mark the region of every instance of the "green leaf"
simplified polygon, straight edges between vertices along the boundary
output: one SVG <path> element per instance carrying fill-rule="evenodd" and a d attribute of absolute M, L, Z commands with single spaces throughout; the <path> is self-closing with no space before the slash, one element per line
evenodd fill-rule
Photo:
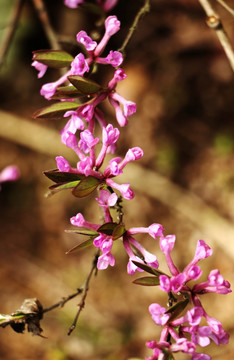
<path fill-rule="evenodd" d="M 66 254 L 69 254 L 75 251 L 77 251 L 85 248 L 88 247 L 93 244 L 93 238 L 91 238 L 75 246 L 66 252 Z"/>
<path fill-rule="evenodd" d="M 85 177 L 84 176 L 83 174 L 79 174 L 67 172 L 61 172 L 57 169 L 54 170 L 44 171 L 44 176 L 45 174 L 48 178 L 56 183 L 63 183 L 73 181 L 80 180 Z"/>
<path fill-rule="evenodd" d="M 78 229 L 65 230 L 65 232 L 70 233 L 75 233 L 88 236 L 92 236 L 95 237 L 99 235 L 99 233 L 97 231 L 84 228 L 76 228 Z"/>
<path fill-rule="evenodd" d="M 165 274 L 159 270 L 156 269 L 150 266 L 136 261 L 132 261 L 136 266 L 142 269 L 147 272 L 157 276 L 159 276 L 163 274 Z"/>
<path fill-rule="evenodd" d="M 112 235 L 112 239 L 115 240 L 121 237 L 122 237 L 126 230 L 125 229 L 123 225 L 122 224 L 118 224 L 120 225 L 117 225 L 113 231 Z"/>
<path fill-rule="evenodd" d="M 56 184 L 55 184 L 49 187 L 49 192 L 45 195 L 48 197 L 60 191 L 65 190 L 72 189 L 76 186 L 77 186 L 80 181 L 80 180 L 76 181 L 66 183 Z"/>
<path fill-rule="evenodd" d="M 74 98 L 82 97 L 85 95 L 75 87 L 71 85 L 71 86 L 58 87 L 55 93 L 51 98 L 53 100 L 67 99 Z"/>
<path fill-rule="evenodd" d="M 87 196 L 93 192 L 98 186 L 101 182 L 102 181 L 92 176 L 88 176 L 88 177 L 83 178 L 77 186 L 73 189 L 72 193 L 75 197 L 82 198 Z"/>
<path fill-rule="evenodd" d="M 109 223 L 106 223 L 102 225 L 98 228 L 98 232 L 100 232 L 110 236 L 112 235 L 114 230 L 117 226 L 117 223 L 111 222 L 107 222 Z"/>
<path fill-rule="evenodd" d="M 168 323 L 174 320 L 186 307 L 189 302 L 189 299 L 187 298 L 181 301 L 180 301 L 171 307 L 165 312 L 166 314 L 171 313 L 171 315 L 167 323 Z"/>
<path fill-rule="evenodd" d="M 68 111 L 73 110 L 73 111 L 77 110 L 80 105 L 74 102 L 68 101 L 69 102 L 62 101 L 64 102 L 58 102 L 51 105 L 43 108 L 35 112 L 33 115 L 34 118 L 42 118 L 55 119 L 63 117 L 64 113 Z"/>
<path fill-rule="evenodd" d="M 77 75 L 70 75 L 72 76 L 68 76 L 68 80 L 82 93 L 85 95 L 94 94 L 103 89 L 100 85 L 95 82 Z"/>
<path fill-rule="evenodd" d="M 73 56 L 68 53 L 64 51 L 58 50 L 41 50 L 37 51 L 33 51 L 33 58 L 34 62 L 35 60 L 41 63 L 50 67 L 57 68 L 69 67 L 71 63 L 74 59 Z"/>
<path fill-rule="evenodd" d="M 155 286 L 159 285 L 159 278 L 157 277 L 147 276 L 149 277 L 142 277 L 137 279 L 133 281 L 134 284 L 148 286 Z"/>

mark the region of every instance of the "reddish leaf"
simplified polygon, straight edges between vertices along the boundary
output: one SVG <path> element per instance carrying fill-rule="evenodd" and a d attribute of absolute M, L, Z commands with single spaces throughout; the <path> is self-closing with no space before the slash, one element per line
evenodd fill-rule
<path fill-rule="evenodd" d="M 102 181 L 92 176 L 88 176 L 88 177 L 83 178 L 77 186 L 73 189 L 72 194 L 76 197 L 80 198 L 85 197 L 92 193 L 99 185 L 101 182 Z"/>

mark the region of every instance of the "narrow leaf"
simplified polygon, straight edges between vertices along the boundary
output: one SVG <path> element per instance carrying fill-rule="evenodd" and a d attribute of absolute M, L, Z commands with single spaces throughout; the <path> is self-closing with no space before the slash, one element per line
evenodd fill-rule
<path fill-rule="evenodd" d="M 121 237 L 122 237 L 126 230 L 125 229 L 123 225 L 121 224 L 120 224 L 116 226 L 113 231 L 112 235 L 112 239 L 115 240 Z"/>
<path fill-rule="evenodd" d="M 106 223 L 102 225 L 98 228 L 98 232 L 100 232 L 110 236 L 112 235 L 114 230 L 117 226 L 117 223 L 111 222 L 107 222 L 109 223 Z"/>
<path fill-rule="evenodd" d="M 83 96 L 85 95 L 75 87 L 71 85 L 71 86 L 58 87 L 55 93 L 51 98 L 53 100 L 65 99 L 76 98 Z"/>
<path fill-rule="evenodd" d="M 189 299 L 187 298 L 184 300 L 180 301 L 171 307 L 165 312 L 166 314 L 171 313 L 171 315 L 168 321 L 168 323 L 174 320 L 186 307 L 189 302 Z"/>
<path fill-rule="evenodd" d="M 63 183 L 73 181 L 80 180 L 85 177 L 84 176 L 83 174 L 79 174 L 67 172 L 61 172 L 57 169 L 53 170 L 45 171 L 44 173 L 48 178 L 56 183 Z"/>
<path fill-rule="evenodd" d="M 80 181 L 79 179 L 78 181 L 76 181 L 65 183 L 59 184 L 55 184 L 49 187 L 49 193 L 47 195 L 49 196 L 54 194 L 60 191 L 65 190 L 72 189 L 76 186 L 77 186 Z"/>
<path fill-rule="evenodd" d="M 73 189 L 72 194 L 76 197 L 80 198 L 85 197 L 92 193 L 98 186 L 101 182 L 100 180 L 94 177 L 90 176 L 83 178 L 77 186 Z"/>
<path fill-rule="evenodd" d="M 99 233 L 97 231 L 84 228 L 83 229 L 81 228 L 76 228 L 78 229 L 65 230 L 66 233 L 75 233 L 88 236 L 92 236 L 95 237 L 99 235 Z"/>
<path fill-rule="evenodd" d="M 95 82 L 77 75 L 70 75 L 72 76 L 68 76 L 68 80 L 82 93 L 86 95 L 92 94 L 96 93 L 102 89 L 102 87 L 98 84 Z"/>
<path fill-rule="evenodd" d="M 63 117 L 64 113 L 68 111 L 73 110 L 73 111 L 77 110 L 80 105 L 74 102 L 68 101 L 67 102 L 63 101 L 64 102 L 59 102 L 43 108 L 35 112 L 33 115 L 34 118 L 42 118 L 55 119 Z"/>
<path fill-rule="evenodd" d="M 66 254 L 69 254 L 75 251 L 77 251 L 85 248 L 88 247 L 93 244 L 93 239 L 91 238 L 75 246 L 66 252 Z"/>
<path fill-rule="evenodd" d="M 133 281 L 134 284 L 148 286 L 155 286 L 159 285 L 159 279 L 158 277 L 154 277 L 150 276 L 148 277 L 142 277 L 137 279 Z"/>
<path fill-rule="evenodd" d="M 38 51 L 34 51 L 33 54 L 33 60 L 39 61 L 41 63 L 50 67 L 57 68 L 69 67 L 72 61 L 74 60 L 73 56 L 68 53 L 64 51 L 58 50 L 40 50 Z"/>
<path fill-rule="evenodd" d="M 159 276 L 163 274 L 165 274 L 159 270 L 156 269 L 150 266 L 136 261 L 132 261 L 136 266 L 142 269 L 147 272 L 157 276 Z"/>

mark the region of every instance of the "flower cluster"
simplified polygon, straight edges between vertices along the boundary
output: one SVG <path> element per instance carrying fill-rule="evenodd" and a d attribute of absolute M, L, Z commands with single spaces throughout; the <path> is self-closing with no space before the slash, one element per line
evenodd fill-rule
<path fill-rule="evenodd" d="M 89 195 L 93 190 L 98 190 L 98 194 L 95 198 L 98 206 L 103 210 L 103 224 L 98 224 L 86 221 L 83 214 L 79 213 L 70 219 L 71 224 L 90 237 L 88 242 L 98 249 L 99 256 L 97 263 L 97 269 L 102 270 L 115 265 L 115 259 L 112 250 L 115 240 L 122 243 L 128 257 L 127 271 L 129 275 L 145 271 L 153 275 L 149 278 L 141 278 L 139 284 L 148 286 L 148 281 L 168 294 L 169 306 L 167 310 L 156 303 L 150 305 L 149 310 L 155 323 L 164 326 L 159 342 L 153 341 L 147 342 L 147 347 L 153 350 L 153 354 L 148 360 L 172 358 L 172 353 L 181 351 L 191 356 L 193 360 L 201 359 L 206 360 L 211 358 L 207 355 L 196 352 L 197 345 L 206 346 L 213 340 L 217 345 L 228 343 L 228 334 L 224 331 L 220 322 L 207 314 L 202 305 L 199 296 L 211 292 L 226 294 L 230 292 L 230 284 L 222 278 L 218 270 L 211 271 L 207 281 L 194 285 L 190 287 L 188 283 L 200 278 L 202 271 L 197 264 L 200 260 L 211 256 L 212 250 L 203 240 L 199 240 L 196 249 L 194 258 L 181 273 L 172 260 L 171 253 L 175 243 L 175 235 L 164 235 L 164 229 L 161 224 L 155 223 L 147 227 L 134 227 L 126 229 L 122 218 L 120 202 L 122 198 L 130 200 L 134 197 L 134 193 L 129 183 L 119 185 L 114 178 L 121 174 L 128 163 L 142 158 L 144 152 L 138 147 L 129 148 L 124 157 L 113 157 L 103 169 L 107 153 L 115 154 L 120 133 L 120 129 L 107 122 L 103 113 L 100 109 L 100 104 L 107 99 L 114 108 L 118 125 L 123 128 L 128 122 L 128 117 L 136 112 L 136 104 L 125 99 L 115 91 L 118 83 L 126 78 L 124 70 L 118 67 L 124 62 L 121 52 L 111 50 L 105 58 L 101 56 L 109 40 L 120 28 L 120 23 L 116 16 L 109 16 L 105 21 L 105 33 L 98 44 L 84 31 L 80 31 L 77 35 L 77 41 L 86 49 L 86 55 L 79 53 L 70 63 L 70 69 L 55 82 L 43 85 L 40 93 L 48 100 L 59 98 L 59 106 L 40 111 L 39 116 L 64 110 L 63 117 L 69 119 L 61 132 L 61 142 L 74 151 L 78 159 L 74 167 L 62 156 L 56 156 L 57 169 L 46 174 L 57 183 L 52 188 L 57 189 L 71 188 L 74 196 L 81 197 Z M 147 234 L 159 242 L 160 248 L 165 257 L 171 275 L 166 274 L 159 270 L 159 264 L 156 256 L 148 251 L 144 247 L 135 237 L 140 234 Z M 104 87 L 91 81 L 90 78 L 94 64 L 112 65 L 115 69 L 112 79 Z M 35 53 L 33 65 L 39 72 L 38 77 L 42 77 L 47 69 L 47 64 L 54 61 L 57 66 L 62 55 L 64 63 L 69 60 L 69 56 L 60 53 L 60 59 L 53 59 L 57 55 L 53 53 L 48 63 L 50 53 L 46 53 L 43 61 L 41 53 Z M 75 7 L 84 1 L 67 1 L 66 4 L 71 7 Z M 96 2 L 105 6 L 113 6 L 115 1 Z M 101 127 L 101 136 L 96 137 L 96 123 Z M 180 315 L 189 303 L 191 307 L 185 315 Z M 114 220 L 112 213 L 113 209 L 117 211 L 118 221 Z M 202 317 L 206 320 L 207 326 L 200 326 Z M 60 87 L 68 80 L 72 83 L 68 86 Z M 69 94 L 69 102 L 64 98 L 65 94 Z M 78 103 L 76 97 L 80 98 Z"/>
<path fill-rule="evenodd" d="M 201 259 L 204 259 L 212 255 L 212 249 L 202 240 L 198 240 L 194 258 L 182 272 L 179 272 L 172 260 L 170 254 L 174 246 L 175 240 L 175 235 L 160 238 L 160 247 L 164 254 L 167 262 L 168 267 L 172 276 L 168 276 L 164 274 L 159 276 L 159 286 L 161 290 L 167 292 L 169 297 L 176 304 L 168 310 L 156 303 L 149 305 L 149 311 L 154 322 L 158 325 L 164 326 L 159 342 L 153 341 L 146 342 L 147 347 L 153 350 L 153 355 L 146 360 L 164 359 L 164 356 L 180 351 L 189 355 L 194 360 L 202 359 L 207 360 L 212 358 L 208 355 L 196 352 L 197 345 L 204 347 L 208 346 L 211 339 L 218 345 L 228 343 L 229 336 L 224 330 L 221 323 L 207 314 L 198 296 L 211 292 L 222 294 L 227 294 L 231 292 L 229 282 L 224 280 L 217 269 L 210 272 L 208 280 L 199 284 L 189 287 L 188 282 L 192 280 L 196 280 L 201 276 L 202 272 L 200 268 L 197 264 Z M 184 309 L 188 302 L 192 307 L 185 315 L 175 319 L 174 312 L 181 313 Z M 201 326 L 200 323 L 204 316 L 208 326 Z M 177 298 L 178 294 L 182 297 L 181 301 L 177 303 Z"/>

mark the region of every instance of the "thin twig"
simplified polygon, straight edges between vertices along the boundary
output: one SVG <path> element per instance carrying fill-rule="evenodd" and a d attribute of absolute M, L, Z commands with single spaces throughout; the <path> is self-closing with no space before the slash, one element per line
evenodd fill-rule
<path fill-rule="evenodd" d="M 83 292 L 83 289 L 82 288 L 78 288 L 76 292 L 75 293 L 68 296 L 62 299 L 62 300 L 55 304 L 47 308 L 43 309 L 42 314 L 43 312 L 43 314 L 52 310 L 58 307 L 62 307 L 69 301 L 77 296 Z"/>
<path fill-rule="evenodd" d="M 23 6 L 24 0 L 17 0 L 15 4 L 13 13 L 12 14 L 9 26 L 7 27 L 0 51 L 0 68 L 4 62 L 12 40 L 16 31 L 21 12 Z"/>
<path fill-rule="evenodd" d="M 80 314 L 85 305 L 85 301 L 89 288 L 89 284 L 93 274 L 95 271 L 95 275 L 97 271 L 97 262 L 99 254 L 99 250 L 95 255 L 95 257 L 89 274 L 82 288 L 83 292 L 83 295 L 79 304 L 78 305 L 78 310 L 73 322 L 68 331 L 68 335 L 70 335 L 75 328 Z"/>
<path fill-rule="evenodd" d="M 221 44 L 225 52 L 230 64 L 233 71 L 234 71 L 234 53 L 229 39 L 224 29 L 218 14 L 215 11 L 211 5 L 208 0 L 198 0 L 203 8 L 207 16 L 207 25 L 215 30 Z"/>
<path fill-rule="evenodd" d="M 232 9 L 227 3 L 222 0 L 215 0 L 221 5 L 234 17 L 234 9 Z"/>
<path fill-rule="evenodd" d="M 47 11 L 44 3 L 43 0 L 32 0 L 34 6 L 37 12 L 39 18 L 41 22 L 47 37 L 52 49 L 56 49 L 58 50 L 61 48 L 56 35 L 51 25 Z"/>
<path fill-rule="evenodd" d="M 145 2 L 143 6 L 141 7 L 136 16 L 131 27 L 130 28 L 127 36 L 124 41 L 122 45 L 118 50 L 120 52 L 124 53 L 125 51 L 125 49 L 134 33 L 141 18 L 144 15 L 148 12 L 150 11 L 150 0 L 145 0 Z"/>

